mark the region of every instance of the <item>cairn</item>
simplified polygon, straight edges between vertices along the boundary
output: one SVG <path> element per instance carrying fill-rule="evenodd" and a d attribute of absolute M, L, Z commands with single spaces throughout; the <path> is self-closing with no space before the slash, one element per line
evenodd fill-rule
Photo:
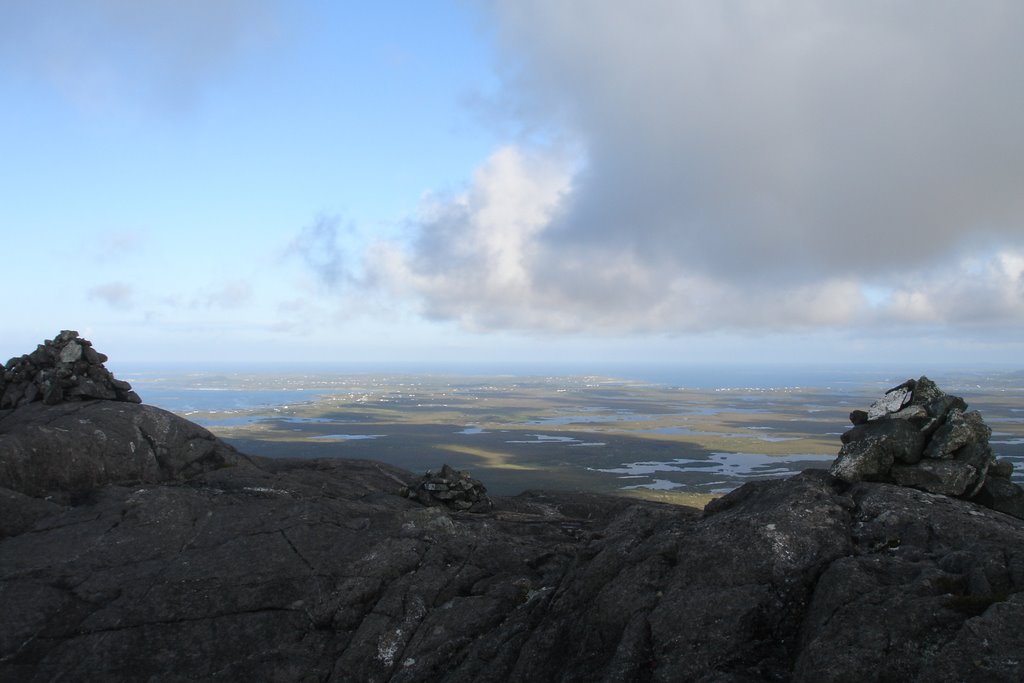
<path fill-rule="evenodd" d="M 141 403 L 141 399 L 132 389 L 129 383 L 117 379 L 102 364 L 109 359 L 106 355 L 96 351 L 89 340 L 80 338 L 77 331 L 64 330 L 56 337 L 41 344 L 31 353 L 10 359 L 4 366 L 0 378 L 0 409 L 10 409 L 38 401 L 51 405 L 72 401 L 99 399 Z"/>
<path fill-rule="evenodd" d="M 991 432 L 978 411 L 969 411 L 963 398 L 945 394 L 926 376 L 916 380 L 911 379 L 888 391 L 866 411 L 856 410 L 849 415 L 854 427 L 841 435 L 842 447 L 830 470 L 831 474 L 848 482 L 873 481 L 892 483 L 939 494 L 971 500 L 990 508 L 1024 519 L 1024 489 L 1012 482 L 1013 464 L 1009 461 L 996 458 L 989 444 Z"/>
<path fill-rule="evenodd" d="M 406 497 L 414 499 L 427 506 L 444 506 L 457 511 L 479 512 L 490 509 L 493 504 L 486 494 L 486 488 L 481 482 L 469 476 L 468 472 L 456 470 L 445 463 L 437 474 L 429 470 L 413 487 L 404 489 L 403 493 Z"/>

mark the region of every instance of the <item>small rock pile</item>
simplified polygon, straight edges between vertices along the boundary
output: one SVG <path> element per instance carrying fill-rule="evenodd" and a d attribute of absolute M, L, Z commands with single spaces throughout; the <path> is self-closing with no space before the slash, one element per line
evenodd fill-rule
<path fill-rule="evenodd" d="M 8 409 L 38 401 L 51 405 L 69 401 L 101 399 L 141 403 L 141 399 L 132 389 L 129 383 L 115 378 L 104 366 L 107 356 L 94 350 L 90 341 L 80 338 L 76 331 L 64 330 L 56 337 L 37 346 L 36 350 L 28 354 L 12 358 L 6 363 L 0 376 L 0 409 Z"/>
<path fill-rule="evenodd" d="M 437 506 L 442 505 L 454 510 L 478 512 L 490 509 L 494 505 L 486 494 L 486 488 L 480 481 L 473 478 L 466 472 L 457 470 L 446 464 L 436 474 L 429 470 L 413 487 L 404 489 L 403 493 L 406 497 L 414 499 L 427 506 Z"/>
<path fill-rule="evenodd" d="M 854 427 L 842 435 L 842 447 L 830 470 L 831 474 L 848 482 L 864 480 L 893 483 L 949 496 L 969 499 L 996 510 L 1024 519 L 1024 489 L 1010 481 L 1014 466 L 1010 461 L 997 459 L 988 444 L 991 432 L 978 411 L 968 411 L 966 402 L 960 397 L 945 394 L 926 376 L 916 380 L 911 379 L 891 389 L 866 411 L 856 410 L 849 415 Z"/>

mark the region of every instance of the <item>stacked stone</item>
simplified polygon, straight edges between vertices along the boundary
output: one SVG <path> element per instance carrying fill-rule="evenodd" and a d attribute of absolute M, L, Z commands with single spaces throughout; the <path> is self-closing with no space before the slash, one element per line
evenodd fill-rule
<path fill-rule="evenodd" d="M 445 463 L 438 474 L 428 470 L 415 486 L 404 491 L 407 497 L 416 499 L 423 504 L 429 506 L 445 506 L 454 510 L 477 512 L 487 510 L 493 506 L 486 494 L 486 488 L 481 482 L 471 477 L 466 472 L 456 470 Z"/>
<path fill-rule="evenodd" d="M 969 411 L 963 398 L 945 394 L 926 376 L 892 388 L 866 411 L 856 410 L 849 415 L 854 427 L 842 435 L 842 447 L 830 470 L 833 475 L 849 482 L 864 480 L 893 483 L 939 494 L 972 500 L 986 506 L 1024 519 L 1024 489 L 1010 481 L 1014 464 L 995 457 L 989 444 L 991 432 L 978 411 Z"/>
<path fill-rule="evenodd" d="M 38 401 L 51 405 L 69 401 L 101 399 L 140 403 L 141 399 L 132 389 L 129 383 L 116 379 L 104 366 L 107 356 L 94 350 L 90 341 L 78 337 L 77 331 L 63 330 L 58 336 L 39 345 L 32 353 L 10 359 L 0 373 L 0 409 L 8 409 Z"/>

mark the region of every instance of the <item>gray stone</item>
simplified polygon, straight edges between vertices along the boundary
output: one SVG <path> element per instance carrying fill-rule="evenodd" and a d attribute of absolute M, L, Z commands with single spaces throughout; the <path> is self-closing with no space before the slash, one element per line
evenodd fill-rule
<path fill-rule="evenodd" d="M 973 500 L 982 505 L 1024 520 L 1024 489 L 1006 479 L 988 476 Z"/>
<path fill-rule="evenodd" d="M 996 459 L 994 463 L 992 463 L 988 472 L 989 476 L 1006 479 L 1010 479 L 1014 470 L 1014 466 L 1013 462 L 1005 459 Z"/>
<path fill-rule="evenodd" d="M 912 424 L 902 420 L 876 420 L 854 427 L 843 434 L 841 438 L 843 445 L 831 470 L 832 474 L 846 481 L 875 480 L 887 480 L 889 467 L 897 460 L 904 463 L 913 463 L 919 461 L 924 445 L 924 437 Z"/>
<path fill-rule="evenodd" d="M 915 383 L 913 390 L 912 405 L 927 407 L 929 404 L 945 395 L 934 382 L 925 376 L 921 376 Z"/>
<path fill-rule="evenodd" d="M 974 496 L 981 488 L 995 460 L 993 453 L 987 442 L 976 441 L 967 444 L 954 453 L 954 462 L 967 464 L 975 470 L 975 476 L 962 494 L 954 494 L 969 498 Z"/>
<path fill-rule="evenodd" d="M 923 406 L 917 405 L 910 405 L 894 413 L 887 415 L 891 419 L 899 419 L 911 421 L 917 421 L 923 425 L 928 421 L 929 417 L 927 410 Z"/>
<path fill-rule="evenodd" d="M 893 466 L 890 472 L 895 483 L 920 489 L 933 493 L 951 496 L 962 496 L 968 488 L 978 481 L 978 470 L 968 463 L 951 460 L 933 461 L 926 460 L 912 466 Z"/>
<path fill-rule="evenodd" d="M 82 357 L 83 347 L 76 341 L 70 341 L 64 346 L 59 355 L 59 362 L 64 363 L 73 363 Z"/>
<path fill-rule="evenodd" d="M 868 411 L 868 420 L 876 420 L 889 414 L 897 412 L 910 403 L 912 396 L 912 387 L 905 383 L 888 391 L 883 397 L 871 404 Z"/>
<path fill-rule="evenodd" d="M 863 440 L 854 442 L 843 446 L 836 460 L 829 469 L 831 475 L 848 482 L 867 481 L 883 481 L 889 479 L 889 472 L 894 462 L 894 456 L 890 449 L 877 447 L 874 441 Z"/>
<path fill-rule="evenodd" d="M 945 423 L 936 430 L 924 451 L 924 458 L 943 459 L 952 457 L 956 451 L 971 442 L 982 442 L 987 443 L 992 431 L 984 422 L 980 414 L 976 411 L 964 412 L 958 408 L 952 408 L 947 415 Z"/>
<path fill-rule="evenodd" d="M 957 409 L 961 411 L 966 411 L 968 406 L 966 402 L 960 397 L 947 395 L 942 395 L 929 403 L 926 408 L 931 416 L 941 420 L 946 418 L 947 414 L 953 409 Z"/>

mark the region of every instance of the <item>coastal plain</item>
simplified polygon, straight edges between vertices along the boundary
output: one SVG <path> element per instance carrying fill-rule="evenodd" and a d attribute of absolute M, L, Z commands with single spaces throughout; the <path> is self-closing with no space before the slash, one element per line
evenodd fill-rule
<path fill-rule="evenodd" d="M 185 375 L 140 375 L 131 379 L 145 399 L 199 423 L 248 454 L 290 458 L 363 458 L 385 462 L 419 473 L 446 463 L 471 473 L 496 494 L 508 495 L 531 489 L 567 489 L 612 493 L 698 506 L 751 480 L 786 476 L 806 468 L 827 468 L 834 458 L 853 409 L 866 407 L 887 389 L 892 379 L 809 387 L 792 386 L 691 388 L 600 376 L 461 376 L 436 374 L 196 373 Z M 943 377 L 948 390 L 963 396 L 993 426 L 993 450 L 1024 471 L 1024 397 L 1019 374 Z"/>

